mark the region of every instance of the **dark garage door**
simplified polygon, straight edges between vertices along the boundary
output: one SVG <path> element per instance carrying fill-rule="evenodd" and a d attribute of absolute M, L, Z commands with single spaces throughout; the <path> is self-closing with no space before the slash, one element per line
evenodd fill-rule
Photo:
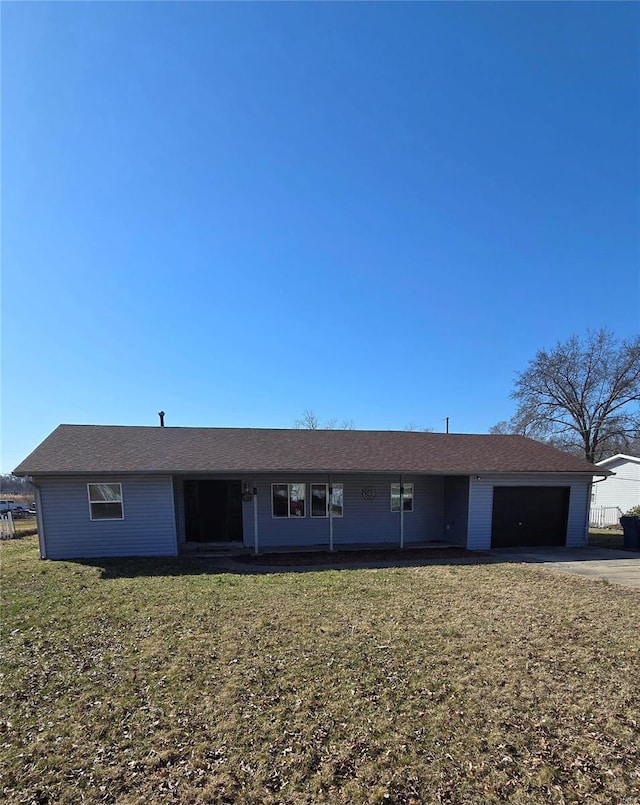
<path fill-rule="evenodd" d="M 492 547 L 539 546 L 565 546 L 570 492 L 570 487 L 508 487 L 494 487 L 492 526 Z"/>

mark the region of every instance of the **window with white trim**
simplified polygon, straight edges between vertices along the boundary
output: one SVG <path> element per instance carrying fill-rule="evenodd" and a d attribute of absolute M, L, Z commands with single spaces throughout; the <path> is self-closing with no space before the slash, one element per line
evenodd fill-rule
<path fill-rule="evenodd" d="M 306 487 L 306 483 L 281 483 L 279 484 L 272 484 L 272 516 L 276 518 L 305 517 Z"/>
<path fill-rule="evenodd" d="M 123 506 L 122 485 L 119 483 L 89 483 L 87 486 L 90 516 L 90 520 L 119 520 L 124 519 Z"/>
<path fill-rule="evenodd" d="M 413 512 L 414 484 L 412 483 L 405 483 L 401 485 L 400 483 L 391 483 L 391 512 L 400 512 L 400 501 L 402 496 L 403 506 L 403 510 L 406 512 Z"/>
<path fill-rule="evenodd" d="M 343 516 L 343 483 L 337 483 L 331 484 L 313 483 L 311 486 L 311 517 L 329 517 L 329 500 L 331 507 L 331 513 L 334 518 L 339 518 Z"/>

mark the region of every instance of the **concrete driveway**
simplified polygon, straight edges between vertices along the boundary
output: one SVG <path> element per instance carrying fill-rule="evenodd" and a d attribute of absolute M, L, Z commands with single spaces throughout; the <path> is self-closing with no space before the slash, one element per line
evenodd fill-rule
<path fill-rule="evenodd" d="M 629 587 L 640 588 L 640 553 L 627 551 L 593 548 L 509 548 L 490 551 L 492 556 L 496 561 L 530 563 L 539 564 L 552 570 L 584 576 L 599 580 L 604 580 Z"/>

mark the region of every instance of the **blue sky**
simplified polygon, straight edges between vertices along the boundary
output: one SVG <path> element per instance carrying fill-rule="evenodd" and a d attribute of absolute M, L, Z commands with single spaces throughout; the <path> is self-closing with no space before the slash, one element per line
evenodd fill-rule
<path fill-rule="evenodd" d="M 509 396 L 514 378 L 539 349 L 605 324 L 623 338 L 639 328 L 640 5 L 619 3 L 229 4 L 198 3 L 2 3 L 2 471 L 9 471 L 59 423 L 154 424 L 162 407 L 170 425 L 291 427 L 307 407 L 323 418 L 353 419 L 358 428 L 402 429 L 410 423 L 442 430 L 447 415 L 455 432 L 482 432 L 514 411 Z"/>

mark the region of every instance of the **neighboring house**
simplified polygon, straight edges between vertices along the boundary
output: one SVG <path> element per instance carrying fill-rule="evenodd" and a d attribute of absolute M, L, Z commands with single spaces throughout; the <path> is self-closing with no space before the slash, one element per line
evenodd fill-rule
<path fill-rule="evenodd" d="M 618 454 L 602 461 L 597 462 L 597 466 L 610 471 L 612 474 L 604 479 L 595 481 L 592 488 L 591 501 L 591 512 L 590 519 L 593 524 L 602 526 L 618 524 L 619 517 L 633 507 L 640 504 L 640 457 Z"/>
<path fill-rule="evenodd" d="M 61 425 L 15 469 L 15 474 L 32 476 L 35 483 L 41 557 L 51 559 L 135 555 L 174 555 L 189 547 L 210 543 L 243 545 L 258 552 L 278 547 L 316 546 L 329 549 L 364 544 L 407 546 L 439 541 L 478 550 L 515 545 L 585 545 L 591 485 L 598 468 L 588 462 L 522 436 L 438 434 L 415 432 Z"/>

